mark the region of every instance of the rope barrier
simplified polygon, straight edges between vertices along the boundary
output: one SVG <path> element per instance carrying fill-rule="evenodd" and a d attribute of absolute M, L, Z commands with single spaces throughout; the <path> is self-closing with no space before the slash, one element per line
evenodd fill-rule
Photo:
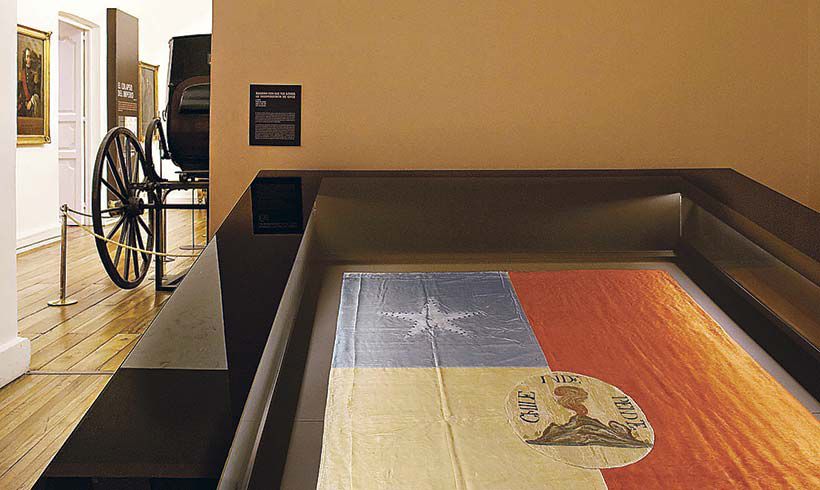
<path fill-rule="evenodd" d="M 93 218 L 93 216 L 89 214 L 84 213 L 79 211 L 74 210 L 66 206 L 66 211 L 85 217 L 89 218 Z"/>
<path fill-rule="evenodd" d="M 82 230 L 99 240 L 114 244 L 125 249 L 139 252 L 144 254 L 148 254 L 160 257 L 194 258 L 198 258 L 199 254 L 176 254 L 151 251 L 130 246 L 97 234 L 86 226 L 81 223 L 68 213 L 72 213 L 83 216 L 92 217 L 65 206 L 62 210 L 63 214 Z"/>

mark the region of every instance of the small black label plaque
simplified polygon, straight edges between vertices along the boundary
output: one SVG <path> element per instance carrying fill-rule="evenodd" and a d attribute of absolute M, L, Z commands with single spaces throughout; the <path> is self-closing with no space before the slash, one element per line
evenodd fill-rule
<path fill-rule="evenodd" d="M 253 146 L 301 146 L 301 85 L 263 85 L 251 84 L 250 89 L 249 137 L 249 144 Z"/>
<path fill-rule="evenodd" d="M 265 178 L 256 178 L 251 185 L 253 224 L 254 234 L 290 234 L 303 232 L 303 224 L 301 186 L 301 177 L 267 177 Z"/>

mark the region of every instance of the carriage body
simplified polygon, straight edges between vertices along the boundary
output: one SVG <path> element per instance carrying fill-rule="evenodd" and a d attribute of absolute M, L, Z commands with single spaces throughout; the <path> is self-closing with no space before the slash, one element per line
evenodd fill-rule
<path fill-rule="evenodd" d="M 173 289 L 182 276 L 166 279 L 164 265 L 169 260 L 164 241 L 165 211 L 171 209 L 207 209 L 207 201 L 185 204 L 165 202 L 169 193 L 179 190 L 208 190 L 210 78 L 210 54 L 211 34 L 174 37 L 169 42 L 170 49 L 167 105 L 164 112 L 168 137 L 159 118 L 148 123 L 143 140 L 125 127 L 113 127 L 104 137 L 95 160 L 92 187 L 92 221 L 101 262 L 114 283 L 125 289 L 136 288 L 146 276 L 153 255 L 159 255 L 155 261 L 156 290 Z M 180 169 L 176 180 L 163 178 L 157 171 L 163 159 L 169 159 Z M 155 155 L 154 140 L 159 142 L 159 153 Z"/>
<path fill-rule="evenodd" d="M 210 61 L 211 45 L 211 34 L 174 37 L 169 42 L 170 49 L 167 104 L 166 109 L 168 149 L 172 161 L 184 172 L 200 172 L 208 170 L 209 152 Z"/>

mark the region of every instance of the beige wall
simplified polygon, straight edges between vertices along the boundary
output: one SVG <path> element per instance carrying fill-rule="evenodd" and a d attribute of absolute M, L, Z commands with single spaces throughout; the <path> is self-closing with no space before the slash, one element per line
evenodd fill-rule
<path fill-rule="evenodd" d="M 818 38 L 814 21 L 811 51 L 807 12 L 817 18 L 817 1 L 627 1 L 417 0 L 413 2 L 249 1 L 214 0 L 213 84 L 211 121 L 212 225 L 215 230 L 259 168 L 636 168 L 682 166 L 730 166 L 820 210 L 817 145 L 818 115 L 808 116 L 809 75 L 812 81 L 811 108 L 820 107 Z M 294 83 L 303 85 L 302 148 L 248 146 L 248 83 Z"/>
<path fill-rule="evenodd" d="M 820 0 L 809 0 L 807 20 L 808 30 L 808 48 L 807 57 L 808 73 L 807 77 L 808 93 L 807 115 L 808 123 L 807 131 L 808 137 L 808 145 L 807 154 L 804 165 L 805 170 L 804 175 L 807 190 L 805 199 L 797 198 L 814 209 L 820 211 Z M 801 178 L 798 170 L 795 174 L 795 179 Z"/>

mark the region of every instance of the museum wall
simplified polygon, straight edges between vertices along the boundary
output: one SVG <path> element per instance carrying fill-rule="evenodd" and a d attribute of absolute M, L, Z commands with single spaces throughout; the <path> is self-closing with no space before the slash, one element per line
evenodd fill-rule
<path fill-rule="evenodd" d="M 140 60 L 159 66 L 159 108 L 165 107 L 168 54 L 168 41 L 172 36 L 190 34 L 207 33 L 211 31 L 211 5 L 209 0 L 180 0 L 171 2 L 158 0 L 17 0 L 17 22 L 37 29 L 51 31 L 51 132 L 52 140 L 50 144 L 28 147 L 17 147 L 17 246 L 21 247 L 58 236 L 59 179 L 58 156 L 59 137 L 57 133 L 59 81 L 58 69 L 58 13 L 63 12 L 80 17 L 99 26 L 99 48 L 97 52 L 100 69 L 97 85 L 99 114 L 99 124 L 92 139 L 96 143 L 91 153 L 92 160 L 97 150 L 96 146 L 106 131 L 106 8 L 119 8 L 140 19 Z M 171 175 L 175 169 L 170 163 L 165 170 Z M 90 173 L 85 180 L 89 181 L 93 160 L 88 163 Z"/>
<path fill-rule="evenodd" d="M 817 151 L 818 49 L 809 50 L 807 12 L 817 11 L 817 0 L 781 2 L 736 0 L 717 2 L 702 0 L 659 4 L 653 1 L 572 2 L 479 0 L 472 2 L 389 2 L 249 1 L 239 6 L 230 0 L 214 0 L 211 130 L 211 231 L 216 229 L 258 169 L 326 168 L 585 168 L 732 167 L 816 209 L 820 209 Z M 302 84 L 302 147 L 249 147 L 248 142 L 249 83 Z M 810 84 L 813 105 L 811 135 L 806 101 Z"/>
<path fill-rule="evenodd" d="M 806 160 L 807 172 L 805 179 L 808 190 L 805 202 L 816 210 L 820 211 L 820 0 L 808 1 L 808 13 L 806 17 L 808 28 L 808 51 L 807 56 L 808 74 L 807 78 L 808 84 L 808 104 L 807 108 L 808 122 L 807 132 L 809 143 Z M 796 172 L 794 178 L 799 179 L 800 173 Z"/>
<path fill-rule="evenodd" d="M 30 342 L 18 336 L 17 311 L 15 241 L 11 231 L 15 225 L 15 189 L 14 184 L 15 168 L 11 163 L 15 157 L 16 129 L 15 104 L 7 103 L 0 105 L 0 162 L 4 163 L 0 168 L 0 229 L 6 232 L 0 234 L 0 388 L 23 373 L 28 369 L 30 357 Z M 0 2 L 0 100 L 12 101 L 16 99 L 16 31 L 15 22 L 16 4 L 12 2 Z"/>

